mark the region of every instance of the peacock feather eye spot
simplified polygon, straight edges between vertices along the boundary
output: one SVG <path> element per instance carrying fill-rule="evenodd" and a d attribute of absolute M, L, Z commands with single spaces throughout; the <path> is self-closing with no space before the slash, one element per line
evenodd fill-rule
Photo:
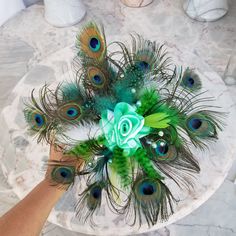
<path fill-rule="evenodd" d="M 194 92 L 194 91 L 198 91 L 202 87 L 201 85 L 201 81 L 198 75 L 192 70 L 188 68 L 185 71 L 180 85 L 186 89 L 187 89 Z"/>
<path fill-rule="evenodd" d="M 156 192 L 156 188 L 154 184 L 150 182 L 143 182 L 140 186 L 140 190 L 141 194 L 148 196 L 148 195 L 152 195 Z"/>
<path fill-rule="evenodd" d="M 38 114 L 35 114 L 34 119 L 37 125 L 40 127 L 44 124 L 44 120 L 42 115 Z"/>
<path fill-rule="evenodd" d="M 66 178 L 68 174 L 67 172 L 63 170 L 64 171 L 60 171 L 62 172 L 60 173 L 63 178 Z"/>
<path fill-rule="evenodd" d="M 191 77 L 190 76 L 187 80 L 187 86 L 192 87 L 194 86 L 195 82 L 193 78 Z"/>
<path fill-rule="evenodd" d="M 161 156 L 164 156 L 168 153 L 169 149 L 168 143 L 164 140 L 159 140 L 156 145 L 156 153 Z"/>
<path fill-rule="evenodd" d="M 215 125 L 213 120 L 209 117 L 203 113 L 197 113 L 188 118 L 186 122 L 186 125 L 191 135 L 191 132 L 195 135 L 200 138 L 210 137 L 214 138 L 218 138 L 217 137 L 216 125 Z"/>
<path fill-rule="evenodd" d="M 95 84 L 100 85 L 104 82 L 103 81 L 101 77 L 102 76 L 95 74 L 97 75 L 94 75 L 92 79 Z"/>
<path fill-rule="evenodd" d="M 101 188 L 100 187 L 96 187 L 91 190 L 91 195 L 94 197 L 92 198 L 99 199 L 101 196 Z"/>
<path fill-rule="evenodd" d="M 52 172 L 52 178 L 55 182 L 65 184 L 69 184 L 73 182 L 74 178 L 74 168 L 70 167 L 55 167 Z"/>
<path fill-rule="evenodd" d="M 71 120 L 71 121 L 79 119 L 82 114 L 82 110 L 80 106 L 78 104 L 74 103 L 71 103 L 64 105 L 59 108 L 58 113 L 60 117 L 66 120 Z"/>
<path fill-rule="evenodd" d="M 140 69 L 144 71 L 149 69 L 150 66 L 149 65 L 146 61 L 141 61 L 141 63 L 140 61 L 138 65 Z"/>
<path fill-rule="evenodd" d="M 152 195 L 154 193 L 154 189 L 152 185 L 148 185 L 143 188 L 143 193 L 146 195 Z"/>
<path fill-rule="evenodd" d="M 95 38 L 97 37 L 92 37 L 89 42 L 89 45 L 91 49 L 95 52 L 99 51 L 101 47 L 101 43 L 100 43 L 99 39 Z"/>
<path fill-rule="evenodd" d="M 67 178 L 71 177 L 72 174 L 70 170 L 66 168 L 61 168 L 59 171 L 60 174 L 62 178 Z"/>
<path fill-rule="evenodd" d="M 67 115 L 71 117 L 74 117 L 78 115 L 78 111 L 74 108 L 69 108 L 67 111 Z"/>
<path fill-rule="evenodd" d="M 89 83 L 91 86 L 96 88 L 97 89 L 103 89 L 103 88 L 106 84 L 107 81 L 107 77 L 106 77 L 101 69 L 97 67 L 92 66 L 88 68 L 87 73 L 88 78 L 89 82 Z"/>
<path fill-rule="evenodd" d="M 198 130 L 202 125 L 202 120 L 198 118 L 193 118 L 189 120 L 188 125 L 192 130 Z"/>
<path fill-rule="evenodd" d="M 154 201 L 155 202 L 159 202 L 160 198 L 161 200 L 161 195 L 162 191 L 161 190 L 161 186 L 159 181 L 155 179 L 145 178 L 147 179 L 141 179 L 135 183 L 134 187 L 135 195 L 135 196 L 137 200 L 141 205 L 145 205 Z"/>

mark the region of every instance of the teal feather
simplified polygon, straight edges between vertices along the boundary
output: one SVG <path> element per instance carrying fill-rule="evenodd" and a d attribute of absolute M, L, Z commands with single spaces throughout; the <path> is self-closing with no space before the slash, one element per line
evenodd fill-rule
<path fill-rule="evenodd" d="M 79 86 L 77 81 L 73 82 L 67 83 L 63 83 L 60 88 L 62 95 L 62 97 L 63 101 L 67 102 L 74 101 L 80 101 L 84 99 L 84 97 Z"/>
<path fill-rule="evenodd" d="M 137 86 L 132 86 L 132 85 L 129 80 L 123 79 L 122 79 L 113 84 L 112 88 L 114 95 L 117 100 L 117 101 L 121 102 L 125 102 L 131 104 L 135 102 L 137 98 L 136 87 Z"/>
<path fill-rule="evenodd" d="M 114 110 L 114 108 L 117 102 L 118 101 L 113 98 L 114 97 L 108 96 L 95 96 L 94 99 L 94 108 L 98 113 L 102 113 L 102 111 L 109 110 Z"/>

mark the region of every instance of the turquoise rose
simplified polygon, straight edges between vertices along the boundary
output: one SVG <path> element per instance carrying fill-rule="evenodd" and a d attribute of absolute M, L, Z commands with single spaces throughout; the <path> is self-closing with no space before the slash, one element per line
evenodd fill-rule
<path fill-rule="evenodd" d="M 137 149 L 142 146 L 139 139 L 149 134 L 151 128 L 144 126 L 144 117 L 143 117 L 135 112 L 136 109 L 127 103 L 121 102 L 115 106 L 114 112 L 107 110 L 102 113 L 102 117 L 100 121 L 100 126 L 106 139 L 106 145 L 109 149 L 113 150 L 114 147 L 117 146 L 124 150 L 124 155 L 130 155 L 134 154 Z"/>

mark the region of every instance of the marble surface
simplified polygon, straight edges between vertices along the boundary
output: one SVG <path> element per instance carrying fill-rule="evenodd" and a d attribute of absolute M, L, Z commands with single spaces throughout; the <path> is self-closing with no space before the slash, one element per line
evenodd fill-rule
<path fill-rule="evenodd" d="M 170 49 L 176 51 L 179 56 L 188 57 L 187 52 L 201 58 L 196 61 L 206 61 L 213 69 L 207 67 L 208 72 L 215 70 L 220 74 L 223 72 L 236 39 L 235 30 L 235 4 L 231 5 L 232 16 L 231 13 L 217 23 L 207 24 L 194 22 L 182 13 L 182 1 L 156 1 L 149 7 L 138 9 L 127 8 L 116 1 L 111 1 L 104 7 L 96 5 L 94 1 L 87 1 L 86 5 L 90 10 L 85 20 L 97 18 L 106 24 L 108 39 L 128 39 L 128 32 L 132 29 L 158 41 L 165 42 Z M 43 18 L 43 8 L 40 4 L 26 10 L 0 28 L 1 39 L 5 40 L 0 46 L 1 51 L 0 58 L 1 64 L 5 65 L 0 69 L 1 92 L 7 92 L 1 101 L 10 106 L 19 93 L 19 89 L 12 90 L 17 79 L 27 78 L 26 86 L 40 86 L 40 81 L 33 79 L 36 75 L 49 81 L 57 79 L 68 69 L 68 65 L 63 56 L 50 61 L 57 53 L 64 52 L 63 48 L 74 43 L 74 37 L 79 25 L 63 29 L 56 29 L 46 23 Z M 235 235 L 236 227 L 233 220 L 236 216 L 235 201 L 235 187 L 234 182 L 236 170 L 235 164 L 225 183 L 208 202 L 189 216 L 177 222 L 147 235 L 187 235 L 192 234 L 199 235 Z M 4 177 L 9 173 L 8 169 L 12 168 L 14 174 L 11 179 L 12 181 L 17 174 L 22 174 L 22 170 L 29 168 L 25 152 L 31 145 L 26 137 L 16 130 L 21 124 L 22 120 L 18 119 L 17 123 L 11 131 L 3 130 L 0 141 L 9 144 L 7 149 L 0 148 L 1 159 L 8 158 L 9 163 L 14 163 L 15 167 L 5 165 L 0 174 L 1 178 L 0 193 L 3 203 L 0 208 L 1 212 L 5 211 L 17 201 L 17 197 L 9 184 Z M 81 234 L 70 233 L 53 225 L 48 224 L 43 231 L 43 235 L 79 235 Z M 12 48 L 19 46 L 19 58 L 14 56 L 15 51 L 8 47 L 8 42 L 12 42 Z M 7 73 L 9 81 L 13 80 L 11 86 L 3 82 Z M 19 186 L 24 186 L 21 178 L 17 179 Z M 27 186 L 34 186 L 34 182 L 28 181 Z M 60 219 L 63 225 L 66 219 L 61 216 Z M 15 151 L 18 157 L 10 155 Z M 44 174 L 39 172 L 38 178 Z M 45 159 L 48 151 L 45 149 Z M 143 20 L 137 22 L 137 18 Z M 218 75 L 210 74 L 216 76 L 218 82 Z M 3 119 L 1 123 L 4 128 Z M 22 23 L 17 27 L 18 22 Z M 236 106 L 232 103 L 232 108 Z M 157 26 L 154 22 L 158 22 Z"/>
<path fill-rule="evenodd" d="M 148 5 L 152 3 L 154 1 L 152 0 L 121 0 L 121 2 L 127 6 L 132 7 L 143 7 Z"/>

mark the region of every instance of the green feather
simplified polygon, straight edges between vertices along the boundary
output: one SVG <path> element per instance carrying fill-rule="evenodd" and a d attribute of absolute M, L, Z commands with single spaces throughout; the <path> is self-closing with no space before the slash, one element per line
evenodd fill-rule
<path fill-rule="evenodd" d="M 159 95 L 156 90 L 145 90 L 143 94 L 141 96 L 139 100 L 141 103 L 141 105 L 137 108 L 136 112 L 141 115 L 147 115 L 152 114 L 151 112 L 154 107 L 155 107 L 158 102 L 160 98 Z"/>
<path fill-rule="evenodd" d="M 147 154 L 145 150 L 141 148 L 139 148 L 134 155 L 135 160 L 137 161 L 139 165 L 143 170 L 148 177 L 151 178 L 155 179 L 156 178 L 162 180 L 160 179 L 164 179 L 158 171 L 154 168 L 150 159 L 147 155 Z"/>
<path fill-rule="evenodd" d="M 73 147 L 68 151 L 67 150 L 67 154 L 71 155 L 84 159 L 85 161 L 89 161 L 92 157 L 94 154 L 95 150 L 97 150 L 98 149 L 100 144 L 99 144 L 101 141 L 101 137 L 99 140 L 93 139 L 87 140 L 79 143 Z"/>
<path fill-rule="evenodd" d="M 127 156 L 123 155 L 123 150 L 118 147 L 115 147 L 113 151 L 112 164 L 113 170 L 115 170 L 120 177 L 121 181 L 121 185 L 124 187 L 126 187 L 131 184 L 132 179 L 130 176 L 130 166 L 129 161 Z"/>

